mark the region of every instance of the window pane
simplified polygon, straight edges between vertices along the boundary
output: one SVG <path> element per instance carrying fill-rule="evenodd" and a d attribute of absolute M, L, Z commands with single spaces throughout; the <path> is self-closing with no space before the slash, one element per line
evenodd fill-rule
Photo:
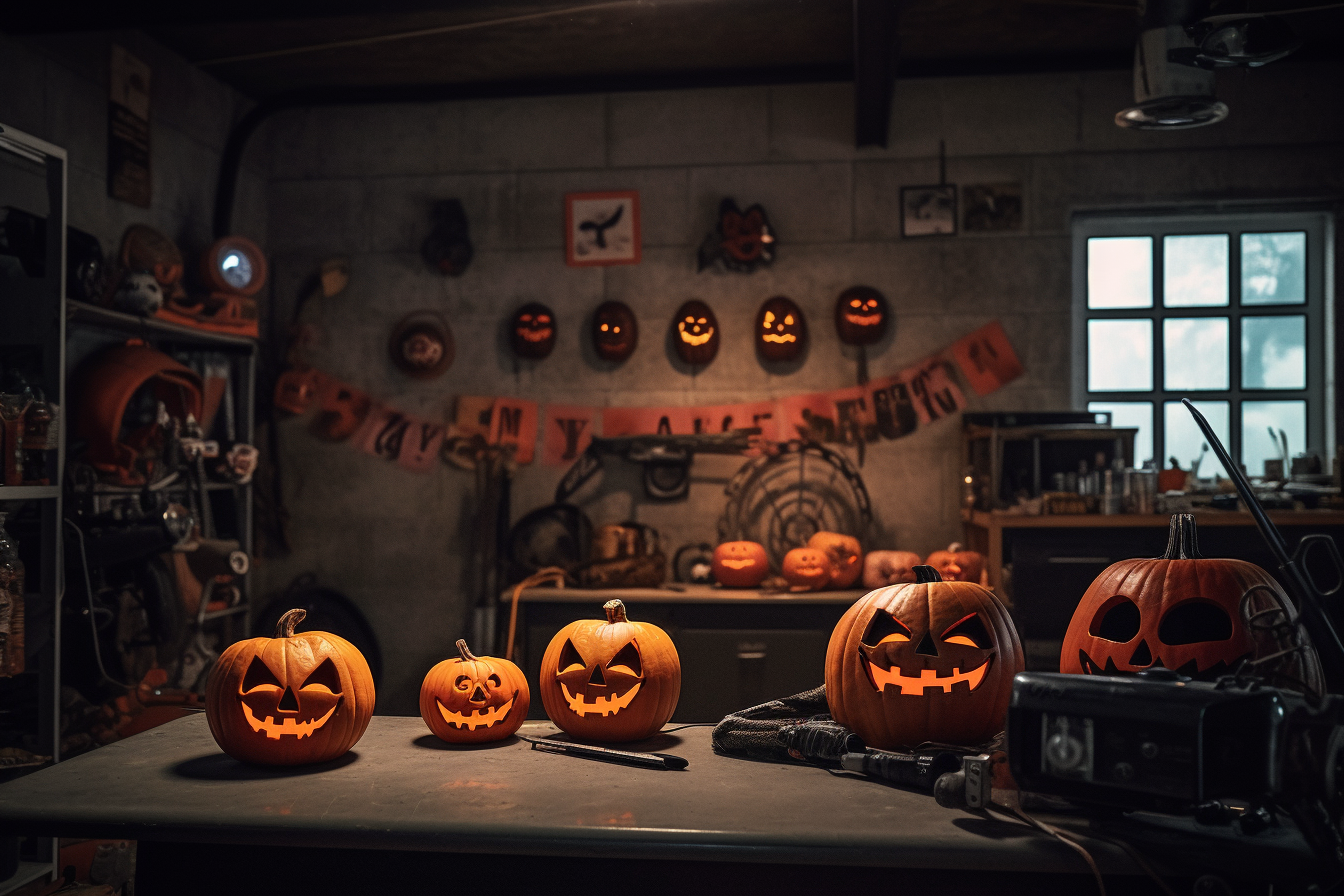
<path fill-rule="evenodd" d="M 1123 237 L 1089 238 L 1087 251 L 1088 295 L 1088 307 L 1092 309 L 1152 307 L 1152 237 Z"/>
<path fill-rule="evenodd" d="M 1119 428 L 1138 428 L 1134 442 L 1134 456 L 1132 466 L 1140 467 L 1148 460 L 1153 458 L 1152 444 L 1153 426 L 1153 404 L 1149 402 L 1089 402 L 1087 409 L 1091 412 L 1101 412 L 1108 411 L 1112 413 L 1112 426 Z"/>
<path fill-rule="evenodd" d="M 1227 234 L 1164 236 L 1164 303 L 1167 307 L 1224 306 L 1229 305 L 1229 238 Z"/>
<path fill-rule="evenodd" d="M 1243 305 L 1282 304 L 1299 304 L 1305 302 L 1306 232 L 1289 232 L 1285 233 L 1245 233 L 1241 235 L 1241 301 Z"/>
<path fill-rule="evenodd" d="M 1174 457 L 1182 469 L 1189 470 L 1201 453 L 1201 446 L 1205 444 L 1204 437 L 1188 410 L 1179 402 L 1167 402 L 1164 407 L 1165 433 L 1166 442 L 1164 455 L 1169 458 Z M 1229 403 L 1225 401 L 1201 401 L 1192 403 L 1206 418 L 1226 448 L 1229 443 Z M 1219 476 L 1227 477 L 1227 472 L 1210 449 L 1205 453 L 1197 471 L 1201 478 L 1211 478 L 1216 472 Z M 1163 462 L 1162 467 L 1169 466 L 1169 462 Z"/>
<path fill-rule="evenodd" d="M 1098 320 L 1088 320 L 1088 390 L 1093 391 L 1147 391 L 1152 389 L 1152 320 Z"/>
<path fill-rule="evenodd" d="M 1248 389 L 1301 389 L 1306 387 L 1305 316 L 1278 316 L 1274 317 L 1246 317 L 1242 319 L 1242 387 Z"/>
<path fill-rule="evenodd" d="M 1164 341 L 1164 383 L 1167 390 L 1200 390 L 1229 388 L 1229 322 L 1227 318 L 1168 318 L 1163 321 Z"/>
<path fill-rule="evenodd" d="M 1264 460 L 1280 458 L 1282 454 L 1277 433 L 1281 429 L 1286 437 L 1289 457 L 1306 451 L 1306 401 L 1247 401 L 1242 403 L 1242 460 L 1248 475 L 1259 476 L 1264 475 Z"/>

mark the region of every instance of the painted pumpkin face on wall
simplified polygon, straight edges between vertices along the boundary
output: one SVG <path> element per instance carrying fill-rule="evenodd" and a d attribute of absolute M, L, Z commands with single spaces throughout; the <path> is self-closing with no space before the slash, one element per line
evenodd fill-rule
<path fill-rule="evenodd" d="M 206 712 L 210 729 L 221 749 L 238 760 L 270 765 L 293 765 L 327 761 L 345 754 L 361 737 L 373 712 L 374 690 L 371 672 L 361 653 L 343 638 L 324 632 L 293 633 L 295 626 L 307 613 L 298 608 L 281 616 L 275 639 L 257 638 L 240 641 L 227 648 L 211 673 L 206 687 Z"/>
<path fill-rule="evenodd" d="M 536 360 L 544 359 L 550 354 L 554 347 L 556 336 L 556 321 L 554 313 L 546 306 L 539 303 L 528 303 L 520 308 L 515 314 L 510 332 L 513 349 L 519 357 Z"/>
<path fill-rule="evenodd" d="M 1280 649 L 1268 631 L 1252 632 L 1243 621 L 1241 606 L 1244 599 L 1249 613 L 1257 614 L 1288 604 L 1275 580 L 1263 569 L 1245 561 L 1203 558 L 1199 556 L 1194 518 L 1185 514 L 1172 516 L 1167 550 L 1161 558 L 1124 560 L 1107 567 L 1088 589 L 1073 615 L 1063 643 L 1059 669 L 1065 673 L 1123 675 L 1162 665 L 1194 679 L 1212 681 L 1229 672 L 1243 659 L 1270 655 Z M 1286 687 L 1322 687 L 1322 674 L 1314 648 L 1286 655 L 1277 666 L 1257 673 L 1280 675 Z"/>
<path fill-rule="evenodd" d="M 476 657 L 469 650 L 464 640 L 457 640 L 458 657 L 436 664 L 425 677 L 420 694 L 420 710 L 423 719 L 434 734 L 448 743 L 479 743 L 503 739 L 514 733 L 526 717 L 530 704 L 530 694 L 524 674 L 513 662 L 493 657 Z"/>
<path fill-rule="evenodd" d="M 770 571 L 768 558 L 764 547 L 759 543 L 748 541 L 735 541 L 721 543 L 714 549 L 712 563 L 714 577 L 723 587 L 754 588 L 761 584 Z"/>
<path fill-rule="evenodd" d="M 656 625 L 630 622 L 619 599 L 605 603 L 606 620 L 579 620 L 563 628 L 552 640 L 542 659 L 539 676 L 542 702 L 551 721 L 570 734 L 583 739 L 612 742 L 639 740 L 655 734 L 672 715 L 679 697 L 681 678 L 679 658 L 670 638 Z"/>
<path fill-rule="evenodd" d="M 685 363 L 699 365 L 710 363 L 717 354 L 720 338 L 717 319 L 708 305 L 698 300 L 690 300 L 680 307 L 672 320 L 671 337 L 676 353 Z"/>
<path fill-rule="evenodd" d="M 592 327 L 593 344 L 597 355 L 604 360 L 622 362 L 629 358 L 637 346 L 638 340 L 638 324 L 632 311 L 625 303 L 609 301 L 601 304 L 594 313 Z"/>
<path fill-rule="evenodd" d="M 767 360 L 777 362 L 792 361 L 801 354 L 806 344 L 807 334 L 806 320 L 801 310 L 792 300 L 781 295 L 765 301 L 758 312 L 755 331 L 757 351 Z"/>
<path fill-rule="evenodd" d="M 992 592 L 975 584 L 941 581 L 933 568 L 919 566 L 916 583 L 879 588 L 854 604 L 836 627 L 829 642 L 826 661 L 827 701 L 836 720 L 860 735 L 869 746 L 886 749 L 916 746 L 927 741 L 973 746 L 987 742 L 1003 728 L 1014 675 L 1025 668 L 1020 643 L 1008 613 Z"/>
<path fill-rule="evenodd" d="M 835 309 L 835 322 L 838 336 L 845 344 L 857 346 L 874 344 L 884 336 L 888 325 L 888 307 L 884 295 L 872 287 L 856 286 L 844 290 L 837 298 Z"/>

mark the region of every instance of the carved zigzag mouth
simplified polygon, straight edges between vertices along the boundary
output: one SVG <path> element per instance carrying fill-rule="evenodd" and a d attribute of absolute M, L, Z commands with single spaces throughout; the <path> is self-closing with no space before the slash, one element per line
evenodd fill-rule
<path fill-rule="evenodd" d="M 782 344 L 796 342 L 796 337 L 792 334 L 785 334 L 781 335 L 773 334 L 765 334 L 762 341 L 773 343 L 777 343 Z"/>
<path fill-rule="evenodd" d="M 899 667 L 884 669 L 875 665 L 865 657 L 862 658 L 875 688 L 881 693 L 888 686 L 896 687 L 901 695 L 922 695 L 928 690 L 940 690 L 944 693 L 951 693 L 953 685 L 965 682 L 968 686 L 968 691 L 974 691 L 982 682 L 993 658 L 992 656 L 978 666 L 969 670 L 955 670 L 945 676 L 939 676 L 936 669 L 922 669 L 918 676 L 906 676 L 901 673 Z"/>
<path fill-rule="evenodd" d="M 489 728 L 506 718 L 512 708 L 519 692 L 517 690 L 507 703 L 493 707 L 488 707 L 465 713 L 461 713 L 447 709 L 436 697 L 438 708 L 445 721 L 459 728 L 474 730 L 479 727 Z"/>
<path fill-rule="evenodd" d="M 1219 660 L 1203 670 L 1199 669 L 1197 660 L 1191 659 L 1173 671 L 1182 676 L 1197 680 L 1212 681 L 1229 674 L 1242 662 L 1252 657 L 1253 653 L 1249 652 L 1231 661 Z M 1094 661 L 1084 650 L 1079 649 L 1079 662 L 1085 675 L 1130 676 L 1146 670 L 1165 666 L 1160 657 L 1155 657 L 1150 665 L 1138 670 L 1123 670 L 1118 668 L 1113 657 L 1107 657 L 1104 667 Z"/>
<path fill-rule="evenodd" d="M 305 722 L 293 717 L 268 717 L 258 718 L 245 703 L 242 708 L 247 721 L 254 732 L 262 732 L 269 739 L 279 739 L 283 736 L 293 736 L 299 739 L 309 736 L 328 721 L 342 702 L 343 697 L 321 717 Z"/>
<path fill-rule="evenodd" d="M 569 692 L 565 684 L 561 682 L 561 689 L 570 710 L 581 716 L 595 714 L 603 716 L 614 715 L 629 705 L 641 687 L 642 682 L 638 682 L 624 694 L 597 698 L 591 702 L 585 701 L 582 694 L 574 695 Z"/>

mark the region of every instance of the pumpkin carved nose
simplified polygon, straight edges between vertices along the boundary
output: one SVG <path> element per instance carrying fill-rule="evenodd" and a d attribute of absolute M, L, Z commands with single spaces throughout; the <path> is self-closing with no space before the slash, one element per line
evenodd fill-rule
<path fill-rule="evenodd" d="M 287 686 L 278 704 L 279 711 L 297 712 L 299 708 L 296 697 L 290 687 Z"/>
<path fill-rule="evenodd" d="M 937 657 L 938 653 L 930 634 L 926 632 L 916 648 L 915 653 L 918 655 L 932 656 Z"/>
<path fill-rule="evenodd" d="M 1147 666 L 1151 664 L 1153 660 L 1151 652 L 1145 640 L 1143 640 L 1130 659 L 1129 664 L 1133 666 Z"/>
<path fill-rule="evenodd" d="M 485 702 L 486 698 L 486 694 L 480 685 L 477 684 L 469 700 L 474 703 L 478 703 Z"/>
<path fill-rule="evenodd" d="M 590 677 L 589 684 L 593 685 L 602 686 L 606 685 L 605 679 L 600 666 L 595 666 L 594 670 Z"/>

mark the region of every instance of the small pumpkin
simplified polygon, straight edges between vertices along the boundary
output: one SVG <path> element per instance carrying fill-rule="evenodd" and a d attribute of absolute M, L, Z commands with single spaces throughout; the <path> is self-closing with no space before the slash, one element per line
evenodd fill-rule
<path fill-rule="evenodd" d="M 781 574 L 794 591 L 812 591 L 823 590 L 830 586 L 836 572 L 835 567 L 826 551 L 810 547 L 799 547 L 786 552 L 781 564 Z"/>
<path fill-rule="evenodd" d="M 658 732 L 674 713 L 681 688 L 681 665 L 673 642 L 663 630 L 654 624 L 630 622 L 620 599 L 604 603 L 605 620 L 584 619 L 569 623 L 554 636 L 542 658 L 539 675 L 539 689 L 545 711 L 553 723 L 576 738 L 602 742 L 624 742 L 644 739 Z"/>
<path fill-rule="evenodd" d="M 532 302 L 524 305 L 518 309 L 513 318 L 510 330 L 511 341 L 515 354 L 522 358 L 536 360 L 544 359 L 552 352 L 556 339 L 556 320 L 554 312 L 543 304 Z"/>
<path fill-rule="evenodd" d="M 770 571 L 768 556 L 764 547 L 759 543 L 748 541 L 723 542 L 715 548 L 712 557 L 712 569 L 715 580 L 724 587 L 745 588 L 754 588 L 760 585 Z"/>
<path fill-rule="evenodd" d="M 684 303 L 678 310 L 672 320 L 670 333 L 675 352 L 684 363 L 695 365 L 708 364 L 716 357 L 720 340 L 718 322 L 712 310 L 703 301 L 691 300 Z"/>
<path fill-rule="evenodd" d="M 376 696 L 369 665 L 356 647 L 337 635 L 317 630 L 296 634 L 294 628 L 307 615 L 304 609 L 292 609 L 279 618 L 275 638 L 256 638 L 239 641 L 226 648 L 208 678 L 205 695 L 207 723 L 220 748 L 238 760 L 267 765 L 299 765 L 329 761 L 345 754 L 362 737 L 371 717 Z"/>
<path fill-rule="evenodd" d="M 473 656 L 464 639 L 455 641 L 460 657 L 439 662 L 428 672 L 422 684 L 419 704 L 422 717 L 436 737 L 450 743 L 480 743 L 501 740 L 513 734 L 526 718 L 530 704 L 530 693 L 525 676 L 517 665 L 505 659 Z"/>
<path fill-rule="evenodd" d="M 622 362 L 626 360 L 632 355 L 638 344 L 638 325 L 634 313 L 627 304 L 608 300 L 597 307 L 592 320 L 592 336 L 594 348 L 597 355 L 604 360 Z"/>
<path fill-rule="evenodd" d="M 1008 613 L 993 592 L 974 583 L 941 580 L 936 569 L 918 565 L 915 582 L 876 589 L 855 603 L 835 627 L 827 648 L 825 682 L 828 705 L 835 720 L 860 735 L 869 746 L 881 749 L 913 748 L 926 741 L 978 747 L 1003 729 L 1014 675 L 1025 668 L 1019 639 Z"/>
<path fill-rule="evenodd" d="M 796 303 L 784 296 L 776 296 L 765 301 L 758 311 L 755 330 L 757 350 L 762 357 L 770 362 L 785 362 L 794 360 L 803 352 L 807 338 L 807 323 L 802 311 Z"/>
<path fill-rule="evenodd" d="M 907 551 L 873 551 L 864 556 L 862 583 L 864 587 L 872 589 L 898 584 L 915 582 L 914 568 L 922 564 L 920 555 Z"/>
<path fill-rule="evenodd" d="M 984 556 L 978 552 L 965 550 L 960 543 L 954 542 L 945 550 L 932 552 L 925 561 L 925 565 L 931 566 L 938 570 L 944 580 L 953 581 L 973 582 L 988 586 L 988 576 Z"/>
<path fill-rule="evenodd" d="M 818 531 L 809 540 L 807 546 L 825 551 L 834 567 L 830 585 L 836 588 L 849 588 L 859 579 L 863 569 L 862 562 L 863 554 L 859 540 L 855 537 L 836 532 Z"/>
<path fill-rule="evenodd" d="M 835 323 L 838 335 L 843 343 L 854 346 L 870 345 L 880 340 L 886 332 L 888 321 L 888 311 L 886 299 L 878 290 L 865 286 L 854 286 L 843 291 L 837 298 L 835 309 Z"/>
<path fill-rule="evenodd" d="M 1248 614 L 1270 618 L 1289 602 L 1274 578 L 1257 565 L 1238 560 L 1200 557 L 1194 516 L 1180 513 L 1171 517 L 1167 549 L 1160 558 L 1120 560 L 1102 572 L 1083 595 L 1066 630 L 1060 661 L 1061 673 L 1125 675 L 1161 665 L 1195 679 L 1211 681 L 1232 671 L 1243 659 L 1259 659 L 1281 650 L 1270 625 L 1249 629 L 1243 618 L 1243 601 Z M 1292 652 L 1257 672 L 1280 686 L 1324 692 L 1323 676 L 1315 650 L 1307 643 L 1305 649 Z"/>

